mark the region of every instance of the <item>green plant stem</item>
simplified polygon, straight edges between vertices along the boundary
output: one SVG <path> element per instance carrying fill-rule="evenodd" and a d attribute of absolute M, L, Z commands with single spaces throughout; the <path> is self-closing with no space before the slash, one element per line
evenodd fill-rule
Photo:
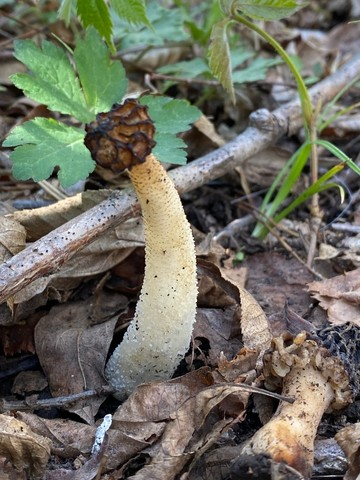
<path fill-rule="evenodd" d="M 297 69 L 295 65 L 287 53 L 275 39 L 264 30 L 259 27 L 254 23 L 238 13 L 236 3 L 234 1 L 231 12 L 232 18 L 236 21 L 243 24 L 254 31 L 273 47 L 279 55 L 280 55 L 291 71 L 296 81 L 301 102 L 301 104 L 305 122 L 305 126 L 308 134 L 311 125 L 313 114 L 313 109 L 309 94 L 303 79 Z"/>
<path fill-rule="evenodd" d="M 320 112 L 321 106 L 321 101 L 319 101 L 316 107 L 316 109 L 312 116 L 310 126 L 310 132 L 309 132 L 311 144 L 311 153 L 310 157 L 311 167 L 310 169 L 311 173 L 311 182 L 313 186 L 318 180 L 318 166 L 317 143 L 316 145 L 317 137 L 317 120 Z M 317 218 L 321 218 L 322 216 L 319 205 L 319 194 L 315 193 L 312 197 L 311 202 L 311 210 L 312 216 Z"/>

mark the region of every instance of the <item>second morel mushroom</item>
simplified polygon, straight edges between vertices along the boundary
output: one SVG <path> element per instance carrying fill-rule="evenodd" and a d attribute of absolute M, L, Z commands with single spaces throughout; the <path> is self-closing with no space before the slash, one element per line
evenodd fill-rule
<path fill-rule="evenodd" d="M 274 339 L 272 351 L 264 355 L 264 368 L 265 384 L 272 389 L 282 385 L 282 395 L 294 398 L 294 404 L 282 401 L 271 420 L 260 429 L 244 447 L 236 468 L 241 464 L 246 471 L 246 456 L 253 466 L 252 456 L 256 456 L 260 465 L 260 458 L 270 458 L 273 462 L 286 464 L 305 478 L 310 478 L 313 466 L 314 441 L 320 421 L 324 413 L 343 408 L 352 402 L 359 388 L 360 335 L 358 327 L 348 324 L 341 326 L 334 326 L 318 331 L 316 336 L 309 337 L 305 331 L 293 338 L 289 334 Z M 251 479 L 263 478 L 264 471 L 259 477 L 253 470 Z"/>
<path fill-rule="evenodd" d="M 109 113 L 102 113 L 97 116 L 96 120 L 86 127 L 87 133 L 85 143 L 97 163 L 118 173 L 127 168 L 141 206 L 145 232 L 145 272 L 143 284 L 134 317 L 122 341 L 110 358 L 106 367 L 106 375 L 110 383 L 117 391 L 117 397 L 122 398 L 132 392 L 136 386 L 147 381 L 162 380 L 170 378 L 189 347 L 196 311 L 197 288 L 195 247 L 190 225 L 187 220 L 178 194 L 173 183 L 160 163 L 151 152 L 153 146 L 154 126 L 147 113 L 147 107 L 140 104 L 134 99 L 127 99 L 123 105 L 115 105 Z"/>

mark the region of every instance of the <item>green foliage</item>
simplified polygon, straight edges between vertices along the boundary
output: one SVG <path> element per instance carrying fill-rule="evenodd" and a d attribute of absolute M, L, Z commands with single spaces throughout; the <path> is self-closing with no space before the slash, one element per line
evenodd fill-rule
<path fill-rule="evenodd" d="M 140 24 L 152 27 L 147 15 L 145 1 L 143 0 L 109 0 L 108 4 L 105 0 L 62 0 L 58 13 L 58 17 L 63 20 L 68 26 L 74 10 L 75 10 L 85 28 L 93 26 L 106 41 L 111 50 L 116 51 L 112 42 L 113 26 L 113 22 L 111 16 L 110 7 L 126 22 L 133 24 Z"/>
<path fill-rule="evenodd" d="M 150 29 L 146 26 L 137 26 L 136 28 L 123 21 L 119 20 L 115 26 L 114 30 L 114 34 L 121 39 L 120 43 L 121 49 L 126 49 L 141 45 L 150 47 L 163 45 L 169 42 L 178 42 L 190 40 L 190 35 L 184 31 L 184 24 L 186 17 L 185 13 L 181 10 L 171 9 L 167 9 L 163 7 L 157 2 L 152 1 L 148 6 L 147 11 L 149 21 L 154 28 Z"/>
<path fill-rule="evenodd" d="M 71 115 L 82 122 L 91 122 L 98 112 L 108 112 L 114 103 L 121 102 L 127 90 L 127 82 L 124 69 L 120 61 L 112 61 L 108 49 L 95 29 L 91 27 L 85 33 L 84 38 L 78 40 L 71 62 L 63 49 L 45 41 L 40 48 L 30 41 L 18 41 L 16 45 L 16 57 L 33 70 L 30 74 L 17 74 L 13 76 L 14 83 L 25 91 L 30 98 L 48 105 L 50 109 Z M 21 180 L 32 178 L 36 181 L 43 180 L 51 175 L 55 167 L 59 167 L 58 177 L 62 185 L 68 186 L 86 177 L 96 166 L 83 142 L 85 134 L 84 130 L 68 126 L 52 119 L 37 118 L 17 127 L 11 132 L 3 144 L 7 147 L 17 147 L 11 154 L 14 175 Z M 184 149 L 185 145 L 181 138 L 176 137 L 177 133 L 188 129 L 190 124 L 200 116 L 199 110 L 185 101 L 155 96 L 142 97 L 141 101 L 149 106 L 150 116 L 155 121 L 157 145 L 153 152 L 162 160 L 175 163 L 186 163 L 186 157 Z M 77 69 L 77 73 L 73 67 L 73 63 Z"/>
<path fill-rule="evenodd" d="M 83 25 L 86 28 L 92 25 L 106 41 L 112 49 L 112 42 L 111 38 L 112 32 L 112 21 L 110 15 L 109 9 L 107 5 L 104 0 L 77 0 L 77 13 L 80 18 Z"/>
<path fill-rule="evenodd" d="M 225 18 L 216 23 L 213 27 L 210 39 L 211 42 L 209 47 L 208 54 L 209 65 L 213 74 L 220 82 L 228 93 L 232 101 L 235 102 L 235 95 L 232 78 L 232 69 L 229 45 L 227 35 L 227 29 L 231 22 L 228 18 Z"/>
<path fill-rule="evenodd" d="M 176 3 L 180 9 L 186 12 L 185 23 L 191 34 L 193 41 L 206 47 L 210 37 L 212 26 L 223 17 L 222 12 L 218 0 L 213 0 L 210 2 L 201 2 L 196 6 L 191 2 L 187 2 L 188 4 L 179 0 Z"/>
<path fill-rule="evenodd" d="M 41 49 L 30 40 L 18 40 L 14 42 L 15 56 L 18 60 L 25 64 L 32 72 L 31 74 L 16 74 L 11 77 L 12 82 L 19 88 L 22 89 L 27 96 L 40 103 L 44 103 L 52 110 L 59 111 L 64 114 L 71 114 L 80 120 L 85 122 L 90 121 L 93 117 L 87 108 L 84 96 L 81 89 L 79 81 L 64 50 L 50 42 L 44 41 Z"/>
<path fill-rule="evenodd" d="M 112 0 L 111 3 L 115 11 L 121 18 L 129 23 L 136 24 L 142 24 L 151 27 L 151 24 L 147 16 L 145 2 L 144 0 Z"/>
<path fill-rule="evenodd" d="M 302 8 L 307 5 L 308 2 L 299 2 L 295 0 L 249 0 L 247 1 L 239 0 L 235 2 L 236 7 L 241 13 L 246 15 L 253 19 L 271 21 L 281 19 L 292 15 Z"/>
<path fill-rule="evenodd" d="M 254 58 L 246 67 L 244 63 L 255 56 L 254 51 L 244 50 L 239 49 L 230 52 L 232 72 L 232 80 L 234 84 L 240 84 L 262 80 L 266 78 L 267 69 L 283 62 L 280 58 L 264 58 L 260 57 Z M 157 69 L 158 73 L 169 74 L 183 78 L 190 79 L 199 77 L 207 79 L 212 77 L 211 71 L 208 65 L 203 58 L 198 57 L 191 60 L 178 62 L 173 64 L 166 65 Z"/>
<path fill-rule="evenodd" d="M 206 62 L 201 58 L 197 57 L 187 61 L 176 62 L 176 63 L 165 65 L 157 69 L 157 72 L 165 74 L 169 74 L 184 78 L 190 79 L 195 78 L 200 76 L 207 77 L 211 73 L 209 68 Z"/>
<path fill-rule="evenodd" d="M 215 77 L 217 77 L 234 100 L 233 81 L 251 80 L 250 72 L 245 76 L 243 71 L 232 73 L 231 64 L 229 42 L 226 30 L 230 22 L 238 22 L 248 27 L 259 35 L 271 45 L 290 69 L 296 81 L 304 118 L 305 136 L 305 142 L 291 158 L 279 174 L 268 192 L 261 207 L 260 212 L 266 221 L 271 218 L 273 223 L 277 223 L 310 197 L 328 188 L 339 187 L 341 195 L 344 191 L 337 185 L 327 181 L 331 178 L 347 164 L 351 168 L 359 174 L 360 170 L 340 149 L 328 142 L 317 140 L 316 118 L 307 88 L 294 61 L 274 38 L 247 17 L 257 20 L 277 20 L 292 14 L 307 4 L 291 0 L 250 0 L 246 1 L 236 0 L 219 0 L 224 18 L 213 26 L 211 37 L 212 41 L 209 51 L 210 67 Z M 285 199 L 290 195 L 292 190 L 310 156 L 313 184 L 294 200 L 284 209 L 278 213 Z M 324 174 L 321 178 L 317 179 L 317 172 L 318 168 L 316 152 L 313 147 L 317 144 L 326 148 L 343 162 L 337 165 Z M 254 69 L 254 76 L 258 77 L 263 67 L 263 74 L 268 66 L 262 59 L 256 59 L 251 65 Z M 252 234 L 263 239 L 268 232 L 268 227 L 259 221 Z M 315 215 L 321 215 L 316 200 L 311 207 Z M 327 122 L 320 121 L 320 129 L 327 125 Z M 261 62 L 255 66 L 256 61 Z"/>
<path fill-rule="evenodd" d="M 70 23 L 70 21 L 74 11 L 76 3 L 76 0 L 63 0 L 58 11 L 58 17 L 62 19 L 68 27 Z"/>
<path fill-rule="evenodd" d="M 18 146 L 11 155 L 14 176 L 20 180 L 25 180 L 32 178 L 36 181 L 44 180 L 51 175 L 55 167 L 60 167 L 58 175 L 60 181 L 63 186 L 67 187 L 86 177 L 94 169 L 95 164 L 83 142 L 84 136 L 84 130 L 61 124 L 52 119 L 36 118 L 14 129 L 3 143 L 5 147 Z"/>
<path fill-rule="evenodd" d="M 232 73 L 232 79 L 235 84 L 237 83 L 242 84 L 240 83 L 253 82 L 266 79 L 266 74 L 269 68 L 278 65 L 284 62 L 279 58 L 267 58 L 258 57 L 251 61 L 248 67 L 243 69 L 237 70 Z"/>
<path fill-rule="evenodd" d="M 125 71 L 120 61 L 111 61 L 108 50 L 101 40 L 98 33 L 92 27 L 86 31 L 84 40 L 79 39 L 74 52 L 74 57 L 88 109 L 95 114 L 101 112 L 109 110 L 113 104 L 122 99 L 126 92 L 128 84 Z"/>
<path fill-rule="evenodd" d="M 279 173 L 267 193 L 259 210 L 267 220 L 268 219 L 274 217 L 275 213 L 278 212 L 283 202 L 291 192 L 308 160 L 311 150 L 311 143 L 305 143 L 293 154 Z M 264 239 L 269 230 L 260 222 L 258 222 L 253 232 L 253 236 Z"/>
<path fill-rule="evenodd" d="M 184 150 L 186 146 L 185 142 L 180 138 L 176 136 L 179 132 L 187 131 L 191 124 L 199 118 L 201 113 L 197 108 L 191 105 L 186 100 L 172 99 L 168 97 L 152 96 L 144 96 L 140 99 L 140 103 L 148 106 L 150 118 L 154 121 L 156 127 L 155 140 L 157 144 L 153 150 L 153 152 L 160 161 L 177 164 L 186 164 L 186 154 Z"/>
<path fill-rule="evenodd" d="M 110 58 L 108 50 L 102 42 L 98 33 L 92 28 L 87 30 L 84 40 L 80 40 L 74 52 L 74 59 L 78 69 L 78 77 L 65 51 L 61 48 L 48 41 L 43 41 L 41 49 L 29 40 L 19 40 L 15 42 L 15 56 L 31 70 L 31 74 L 16 74 L 11 77 L 14 84 L 23 90 L 26 95 L 36 101 L 47 105 L 49 109 L 73 116 L 82 122 L 88 122 L 94 119 L 95 115 L 101 111 L 109 110 L 112 104 L 121 99 L 126 91 L 127 83 L 124 70 L 120 62 L 113 62 Z"/>

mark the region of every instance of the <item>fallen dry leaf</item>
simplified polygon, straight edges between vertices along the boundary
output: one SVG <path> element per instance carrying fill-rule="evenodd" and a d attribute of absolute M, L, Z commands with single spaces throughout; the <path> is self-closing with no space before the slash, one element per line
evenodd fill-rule
<path fill-rule="evenodd" d="M 336 441 L 337 441 L 345 453 L 348 459 L 349 467 L 347 472 L 343 480 L 359 480 L 360 474 L 360 421 L 358 423 L 345 427 L 338 432 L 335 436 Z"/>
<path fill-rule="evenodd" d="M 107 434 L 106 434 L 103 442 L 98 452 L 92 455 L 90 459 L 85 462 L 81 467 L 75 470 L 63 469 L 59 469 L 46 472 L 46 480 L 87 480 L 98 479 L 103 470 L 106 460 L 105 454 L 107 449 L 108 443 L 108 438 Z"/>
<path fill-rule="evenodd" d="M 97 311 L 98 303 L 89 301 L 83 301 L 54 306 L 48 314 L 41 318 L 35 329 L 35 339 L 36 351 L 43 369 L 47 377 L 53 397 L 68 395 L 98 388 L 106 384 L 103 374 L 107 353 L 112 340 L 113 332 L 117 319 L 115 312 L 104 311 Z M 104 398 L 100 397 L 78 402 L 68 409 L 77 414 L 90 424 Z M 123 296 L 118 296 L 118 310 L 124 307 Z M 106 298 L 103 297 L 104 304 L 106 308 Z"/>
<path fill-rule="evenodd" d="M 28 241 L 35 241 L 71 219 L 96 205 L 111 195 L 111 190 L 101 190 L 95 191 L 91 190 L 67 198 L 43 207 L 35 209 L 30 209 L 18 210 L 7 216 L 7 218 L 15 220 L 25 227 Z"/>
<path fill-rule="evenodd" d="M 12 256 L 20 252 L 25 246 L 26 236 L 26 232 L 24 227 L 20 223 L 15 220 L 10 219 L 6 217 L 0 217 L 0 263 L 4 262 Z"/>
<path fill-rule="evenodd" d="M 35 433 L 23 422 L 9 416 L 4 415 L 0 415 L 0 457 L 5 456 L 8 461 L 12 463 L 14 467 L 20 471 L 27 472 L 27 478 L 42 480 L 50 454 L 51 441 L 48 439 Z"/>
<path fill-rule="evenodd" d="M 130 425 L 129 418 L 136 422 L 143 422 L 147 419 L 156 422 L 163 422 L 164 428 L 161 438 L 145 451 L 150 457 L 150 462 L 138 471 L 132 478 L 136 479 L 171 480 L 177 476 L 188 462 L 197 455 L 204 453 L 220 436 L 226 427 L 232 422 L 233 418 L 226 418 L 218 411 L 211 415 L 215 408 L 229 395 L 236 394 L 241 401 L 242 409 L 238 411 L 239 416 L 245 408 L 250 393 L 239 386 L 222 385 L 209 387 L 198 382 L 196 390 L 190 389 L 184 384 L 174 383 L 182 381 L 183 377 L 171 381 L 155 384 L 142 384 L 117 411 L 113 418 L 114 428 L 123 428 L 126 424 Z M 195 372 L 185 376 L 189 379 Z"/>
<path fill-rule="evenodd" d="M 351 322 L 360 327 L 360 268 L 353 270 L 326 280 L 313 282 L 308 284 L 309 290 L 314 298 L 318 300 L 322 308 L 327 311 L 329 322 L 335 324 L 343 324 L 347 322 Z"/>

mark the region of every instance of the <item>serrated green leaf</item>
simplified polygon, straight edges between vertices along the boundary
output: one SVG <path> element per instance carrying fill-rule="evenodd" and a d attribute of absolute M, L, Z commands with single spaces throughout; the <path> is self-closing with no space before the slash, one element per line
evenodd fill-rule
<path fill-rule="evenodd" d="M 259 20 L 279 20 L 295 13 L 309 3 L 307 2 L 299 2 L 296 0 L 247 0 L 249 1 L 238 0 L 236 4 L 237 9 L 251 18 Z"/>
<path fill-rule="evenodd" d="M 238 83 L 253 82 L 265 79 L 268 68 L 284 62 L 281 58 L 273 59 L 267 59 L 259 57 L 252 61 L 250 65 L 246 68 L 233 72 L 232 77 L 234 83 Z"/>
<path fill-rule="evenodd" d="M 119 19 L 114 25 L 117 25 L 116 32 L 116 36 L 121 38 L 121 49 L 131 48 L 135 45 L 143 45 L 147 46 L 156 45 L 162 45 L 168 42 L 179 42 L 189 40 L 189 35 L 184 28 L 185 15 L 182 9 L 171 9 L 162 7 L 158 2 L 150 2 L 148 8 L 148 17 L 153 28 L 151 30 L 146 26 L 142 26 L 134 27 Z"/>
<path fill-rule="evenodd" d="M 77 78 L 66 54 L 62 49 L 47 41 L 44 41 L 41 49 L 30 40 L 18 40 L 14 42 L 15 53 L 15 57 L 23 63 L 31 70 L 32 74 L 16 74 L 10 77 L 12 81 L 18 88 L 22 89 L 27 96 L 40 103 L 46 104 L 50 110 L 58 111 L 64 114 L 68 114 L 72 115 L 82 122 L 88 122 L 92 120 L 94 116 L 87 108 L 84 96 Z"/>
<path fill-rule="evenodd" d="M 169 133 L 176 134 L 188 130 L 191 124 L 199 118 L 201 114 L 200 110 L 196 107 L 191 105 L 187 100 L 173 99 L 169 97 L 161 96 L 150 95 L 141 97 L 140 103 L 148 106 L 150 118 L 154 121 L 157 133 Z"/>
<path fill-rule="evenodd" d="M 141 24 L 151 27 L 151 23 L 147 16 L 145 1 L 143 0 L 109 0 L 116 13 L 123 19 L 129 23 L 136 24 L 136 25 Z"/>
<path fill-rule="evenodd" d="M 128 83 L 126 77 L 125 71 L 120 61 L 113 61 L 110 57 L 109 51 L 101 39 L 99 34 L 95 29 L 90 27 L 86 32 L 84 40 L 78 40 L 74 53 L 74 57 L 87 104 L 90 111 L 96 114 L 100 112 L 109 111 L 113 104 L 120 101 L 126 92 Z"/>
<path fill-rule="evenodd" d="M 159 133 L 157 132 L 154 138 L 157 143 L 152 152 L 160 162 L 177 164 L 181 165 L 185 165 L 187 161 L 186 151 L 184 150 L 187 146 L 184 141 L 180 138 L 172 134 L 166 133 Z"/>
<path fill-rule="evenodd" d="M 70 20 L 71 20 L 72 12 L 76 4 L 76 0 L 62 0 L 61 4 L 58 11 L 58 17 L 65 22 L 66 26 L 69 26 Z"/>
<path fill-rule="evenodd" d="M 114 51 L 114 49 L 111 38 L 112 32 L 112 22 L 108 6 L 107 5 L 104 0 L 77 0 L 77 12 L 85 28 L 89 26 L 94 26 L 96 29 L 105 40 L 112 50 Z"/>
<path fill-rule="evenodd" d="M 229 45 L 227 34 L 227 29 L 230 23 L 231 23 L 229 19 L 225 18 L 213 26 L 210 38 L 210 44 L 208 54 L 209 66 L 213 74 L 220 82 L 225 89 L 229 94 L 232 101 L 235 103 L 235 96 L 232 78 L 232 69 Z"/>
<path fill-rule="evenodd" d="M 17 146 L 10 156 L 13 163 L 13 175 L 20 180 L 26 180 L 31 178 L 35 181 L 40 181 L 50 177 L 55 167 L 60 167 L 58 177 L 64 188 L 74 184 L 78 181 L 86 178 L 95 167 L 95 163 L 92 159 L 89 151 L 84 144 L 84 131 L 79 129 L 61 124 L 52 119 L 47 119 L 39 117 L 15 128 L 3 143 L 5 147 Z"/>
<path fill-rule="evenodd" d="M 175 136 L 179 133 L 188 130 L 191 124 L 201 116 L 201 112 L 186 100 L 172 99 L 168 97 L 154 96 L 149 95 L 140 98 L 140 103 L 148 106 L 149 111 L 149 115 L 155 124 L 156 131 L 155 135 L 156 147 L 152 150 L 160 161 L 181 164 L 186 164 L 186 153 L 183 149 L 187 147 L 182 139 Z"/>

